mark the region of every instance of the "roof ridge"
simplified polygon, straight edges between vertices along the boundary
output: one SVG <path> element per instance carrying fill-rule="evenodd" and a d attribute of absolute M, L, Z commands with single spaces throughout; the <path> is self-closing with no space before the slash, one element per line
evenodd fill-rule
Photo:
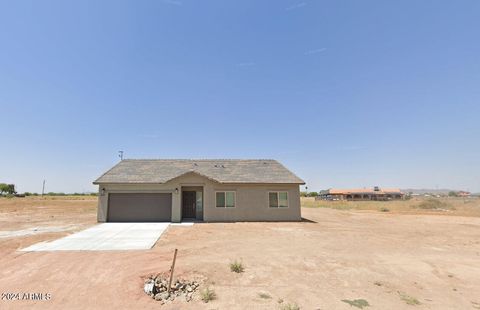
<path fill-rule="evenodd" d="M 189 172 L 195 173 L 220 183 L 281 183 L 304 184 L 306 183 L 278 161 L 273 159 L 124 159 L 105 173 L 94 182 L 94 184 L 107 183 L 165 183 L 172 179 Z"/>

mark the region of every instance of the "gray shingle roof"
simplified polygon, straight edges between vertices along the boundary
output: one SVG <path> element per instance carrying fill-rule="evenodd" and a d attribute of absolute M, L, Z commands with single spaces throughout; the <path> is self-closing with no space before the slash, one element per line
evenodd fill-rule
<path fill-rule="evenodd" d="M 120 162 L 96 180 L 93 184 L 110 183 L 165 183 L 175 178 L 190 172 L 194 172 L 205 177 L 220 183 L 279 183 L 304 184 L 304 181 L 291 172 L 276 160 L 245 160 L 223 159 L 216 160 L 212 159 L 207 160 L 181 159 L 174 160 L 170 159 L 127 159 Z"/>

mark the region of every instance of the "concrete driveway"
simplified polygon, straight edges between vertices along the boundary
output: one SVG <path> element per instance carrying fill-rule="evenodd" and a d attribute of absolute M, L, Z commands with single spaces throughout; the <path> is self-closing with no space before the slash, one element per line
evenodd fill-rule
<path fill-rule="evenodd" d="M 21 250 L 26 252 L 35 251 L 69 251 L 73 250 L 88 251 L 119 250 L 143 250 L 152 248 L 162 234 L 171 223 L 102 223 L 87 229 L 59 239 L 49 242 L 43 242 L 35 244 Z"/>

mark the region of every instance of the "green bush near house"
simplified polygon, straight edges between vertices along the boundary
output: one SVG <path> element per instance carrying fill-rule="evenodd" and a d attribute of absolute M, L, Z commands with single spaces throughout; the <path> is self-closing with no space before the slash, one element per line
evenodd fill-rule
<path fill-rule="evenodd" d="M 207 288 L 203 289 L 200 293 L 201 300 L 206 303 L 215 299 L 216 298 L 216 294 L 212 288 L 211 290 L 208 286 Z"/>
<path fill-rule="evenodd" d="M 344 302 L 350 305 L 351 306 L 362 309 L 365 307 L 369 307 L 370 306 L 367 300 L 363 299 L 347 300 L 345 299 L 341 301 Z"/>
<path fill-rule="evenodd" d="M 244 267 L 241 261 L 239 261 L 235 260 L 234 262 L 230 263 L 230 269 L 232 272 L 241 273 L 244 271 Z"/>
<path fill-rule="evenodd" d="M 269 294 L 262 292 L 258 294 L 258 298 L 259 297 L 263 299 L 270 299 L 272 298 Z"/>
<path fill-rule="evenodd" d="M 407 294 L 403 292 L 398 292 L 400 299 L 404 301 L 406 304 L 411 305 L 419 305 L 421 304 L 419 300 L 414 297 L 410 296 Z"/>
<path fill-rule="evenodd" d="M 279 308 L 281 309 L 279 310 L 300 310 L 300 307 L 295 303 L 291 303 L 293 304 L 288 303 L 284 304 L 282 303 Z"/>

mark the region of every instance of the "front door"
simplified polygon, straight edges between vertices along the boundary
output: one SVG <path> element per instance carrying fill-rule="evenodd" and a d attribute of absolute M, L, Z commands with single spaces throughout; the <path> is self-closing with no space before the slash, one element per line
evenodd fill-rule
<path fill-rule="evenodd" d="M 196 218 L 196 192 L 194 191 L 182 191 L 182 218 Z"/>

